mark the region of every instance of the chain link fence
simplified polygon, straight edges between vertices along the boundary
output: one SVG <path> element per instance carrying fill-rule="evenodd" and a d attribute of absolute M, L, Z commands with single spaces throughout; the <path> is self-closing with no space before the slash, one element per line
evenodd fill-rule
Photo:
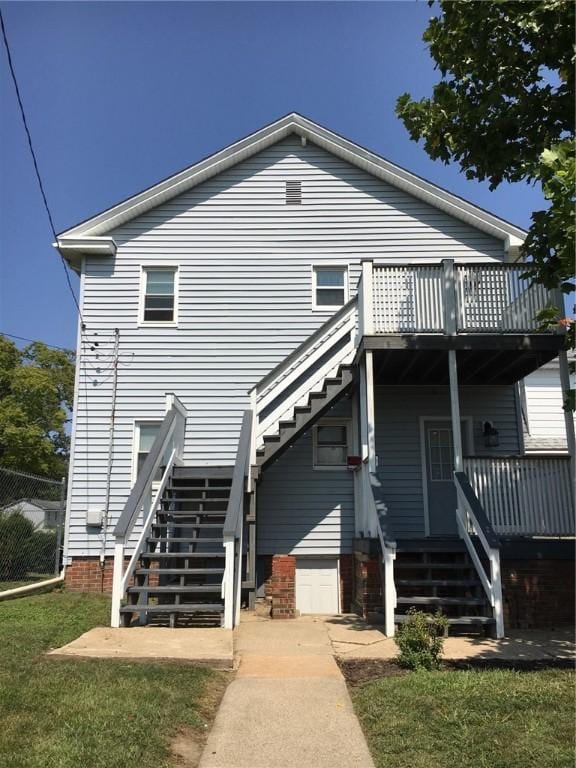
<path fill-rule="evenodd" d="M 0 467 L 0 592 L 36 583 L 57 576 L 61 569 L 63 533 L 65 514 L 65 481 L 49 479 L 15 471 Z"/>

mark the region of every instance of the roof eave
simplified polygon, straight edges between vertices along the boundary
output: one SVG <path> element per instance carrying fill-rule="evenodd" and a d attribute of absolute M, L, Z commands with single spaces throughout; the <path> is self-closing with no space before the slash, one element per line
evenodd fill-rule
<path fill-rule="evenodd" d="M 102 235 L 248 158 L 288 136 L 295 133 L 373 175 L 503 241 L 510 260 L 517 258 L 519 248 L 526 236 L 526 231 L 425 180 L 366 149 L 296 113 L 292 113 L 234 143 L 188 168 L 66 231 L 59 236 L 59 240 Z"/>

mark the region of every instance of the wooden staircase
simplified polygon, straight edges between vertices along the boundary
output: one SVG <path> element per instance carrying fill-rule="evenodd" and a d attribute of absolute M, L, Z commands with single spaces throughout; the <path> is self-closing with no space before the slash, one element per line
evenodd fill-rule
<path fill-rule="evenodd" d="M 495 623 L 493 613 L 475 568 L 462 541 L 456 539 L 398 541 L 395 565 L 395 582 L 397 595 L 395 620 L 398 625 L 405 621 L 407 612 L 413 607 L 430 613 L 439 610 L 448 618 L 451 634 L 480 634 L 493 632 Z"/>
<path fill-rule="evenodd" d="M 353 374 L 354 366 L 344 364 L 339 366 L 335 375 L 324 379 L 321 390 L 309 392 L 306 403 L 294 407 L 292 417 L 277 422 L 277 431 L 268 433 L 263 436 L 263 444 L 258 447 L 256 453 L 256 463 L 262 469 L 274 459 L 278 458 L 306 429 L 327 411 L 350 390 L 353 382 Z"/>
<path fill-rule="evenodd" d="M 134 573 L 134 584 L 126 589 L 127 604 L 120 609 L 123 625 L 128 627 L 136 617 L 141 624 L 152 623 L 173 626 L 220 626 L 224 609 L 222 586 L 225 553 L 223 545 L 223 530 L 232 479 L 233 467 L 174 467 L 170 480 L 164 492 L 156 517 Z"/>

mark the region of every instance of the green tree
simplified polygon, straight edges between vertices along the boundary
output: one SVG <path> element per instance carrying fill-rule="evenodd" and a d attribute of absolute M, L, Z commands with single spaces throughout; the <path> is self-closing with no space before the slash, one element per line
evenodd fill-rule
<path fill-rule="evenodd" d="M 0 335 L 0 465 L 13 469 L 57 477 L 66 473 L 69 451 L 69 437 L 65 429 L 72 409 L 74 384 L 74 355 L 72 351 L 54 350 L 39 342 L 35 342 L 20 350 L 7 338 Z"/>
<path fill-rule="evenodd" d="M 488 180 L 491 190 L 503 182 L 525 181 L 539 183 L 549 204 L 547 209 L 534 212 L 523 252 L 535 261 L 538 281 L 550 288 L 560 288 L 567 293 L 573 290 L 576 233 L 574 211 L 576 175 L 574 129 L 575 94 L 574 43 L 575 3 L 571 0 L 502 1 L 444 0 L 439 3 L 440 15 L 431 19 L 423 37 L 441 74 L 430 98 L 414 100 L 406 93 L 398 98 L 396 110 L 414 141 L 422 140 L 429 156 L 447 163 L 457 161 L 468 179 Z"/>

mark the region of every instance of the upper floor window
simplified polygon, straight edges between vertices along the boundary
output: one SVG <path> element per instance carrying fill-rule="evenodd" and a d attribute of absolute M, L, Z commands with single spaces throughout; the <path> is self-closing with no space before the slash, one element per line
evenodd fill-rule
<path fill-rule="evenodd" d="M 348 289 L 347 268 L 334 266 L 313 266 L 313 309 L 320 310 L 327 310 L 336 309 L 344 305 L 348 299 Z"/>
<path fill-rule="evenodd" d="M 177 267 L 144 267 L 142 271 L 140 322 L 154 324 L 175 324 L 177 320 L 177 294 L 178 272 Z"/>

